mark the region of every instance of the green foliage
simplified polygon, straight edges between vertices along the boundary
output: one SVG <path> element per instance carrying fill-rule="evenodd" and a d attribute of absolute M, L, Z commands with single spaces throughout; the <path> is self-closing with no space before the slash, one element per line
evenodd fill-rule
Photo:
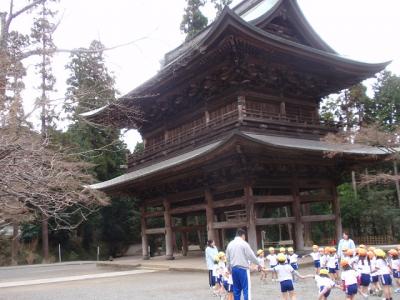
<path fill-rule="evenodd" d="M 206 27 L 208 23 L 208 19 L 201 11 L 201 7 L 205 6 L 206 0 L 186 0 L 187 4 L 186 9 L 185 7 L 183 18 L 180 27 L 181 31 L 187 35 L 186 39 L 188 40 L 194 36 L 200 31 Z"/>
<path fill-rule="evenodd" d="M 384 71 L 378 76 L 378 80 L 374 87 L 374 100 L 368 108 L 368 119 L 372 122 L 376 122 L 384 128 L 389 131 L 395 129 L 396 125 L 398 126 L 400 123 L 400 77 L 395 75 L 388 71 Z"/>
<path fill-rule="evenodd" d="M 36 239 L 38 239 L 41 233 L 41 229 L 40 225 L 32 223 L 24 223 L 22 224 L 21 225 L 21 232 L 20 239 L 22 242 L 27 243 L 31 242 Z"/>
<path fill-rule="evenodd" d="M 82 119 L 79 114 L 86 111 L 95 109 L 116 101 L 117 92 L 114 87 L 114 79 L 106 67 L 103 55 L 104 46 L 99 41 L 93 41 L 88 48 L 73 54 L 70 62 L 66 67 L 70 72 L 70 76 L 67 81 L 68 86 L 66 98 L 67 102 L 64 107 L 73 123 L 61 139 L 65 144 L 70 145 L 75 152 L 79 151 L 84 159 L 95 165 L 93 169 L 94 174 L 98 180 L 102 181 L 110 179 L 122 174 L 120 166 L 126 164 L 127 147 L 120 139 L 119 131 L 111 128 L 96 127 Z M 91 257 L 98 244 L 104 244 L 102 252 L 108 255 L 115 256 L 122 253 L 127 244 L 139 240 L 139 229 L 140 219 L 137 215 L 136 199 L 124 197 L 114 197 L 109 206 L 101 208 L 98 212 L 92 215 L 79 229 L 79 244 L 67 238 L 65 247 L 81 257 L 88 253 Z"/>
<path fill-rule="evenodd" d="M 396 204 L 396 197 L 395 190 L 389 187 L 381 186 L 376 186 L 366 187 L 358 190 L 358 197 L 355 197 L 351 184 L 342 184 L 339 188 L 339 193 L 341 204 L 341 211 L 343 227 L 350 230 L 351 234 L 355 236 L 376 235 L 393 234 L 396 238 L 400 238 L 400 210 Z"/>

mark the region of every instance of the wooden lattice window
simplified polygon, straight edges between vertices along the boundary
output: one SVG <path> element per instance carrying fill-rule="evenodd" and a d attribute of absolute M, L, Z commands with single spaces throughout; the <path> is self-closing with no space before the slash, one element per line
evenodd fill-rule
<path fill-rule="evenodd" d="M 233 102 L 226 105 L 220 107 L 210 112 L 209 115 L 211 121 L 219 118 L 226 114 L 234 111 L 237 110 L 237 102 Z"/>

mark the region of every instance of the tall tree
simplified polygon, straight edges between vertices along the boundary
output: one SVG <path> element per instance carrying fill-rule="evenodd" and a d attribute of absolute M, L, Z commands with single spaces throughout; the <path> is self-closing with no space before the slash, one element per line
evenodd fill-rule
<path fill-rule="evenodd" d="M 120 141 L 119 130 L 107 127 L 101 127 L 89 123 L 80 117 L 80 113 L 98 108 L 115 101 L 117 92 L 114 86 L 114 79 L 106 67 L 103 52 L 104 46 L 98 41 L 93 41 L 89 47 L 73 54 L 67 68 L 70 72 L 70 76 L 67 81 L 68 87 L 66 97 L 65 109 L 72 123 L 66 133 L 66 137 L 69 142 L 76 146 L 76 151 L 80 151 L 84 159 L 95 165 L 93 171 L 97 179 L 103 181 L 117 176 L 122 173 L 120 166 L 126 164 L 126 156 L 127 152 L 126 145 Z M 119 197 L 114 197 L 109 206 L 102 208 L 98 215 L 94 216 L 82 227 L 82 232 L 85 232 L 85 244 L 89 244 L 96 228 L 100 230 L 99 234 L 101 239 L 106 242 L 109 248 L 108 255 L 114 256 L 119 252 L 120 246 L 135 238 L 138 222 L 137 209 L 134 199 Z"/>
<path fill-rule="evenodd" d="M 367 111 L 369 120 L 377 123 L 386 129 L 391 131 L 400 125 L 400 77 L 393 74 L 389 71 L 384 71 L 379 74 L 377 82 L 374 86 L 374 101 L 370 106 Z"/>
<path fill-rule="evenodd" d="M 49 0 L 41 2 L 40 11 L 34 21 L 31 31 L 31 36 L 32 44 L 36 46 L 40 51 L 40 62 L 36 66 L 41 78 L 41 83 L 39 87 L 41 91 L 41 95 L 37 99 L 37 107 L 40 107 L 41 111 L 40 117 L 41 121 L 41 133 L 43 141 L 50 137 L 49 134 L 49 129 L 54 124 L 55 114 L 53 105 L 49 101 L 48 94 L 54 90 L 55 78 L 52 72 L 52 58 L 55 51 L 56 47 L 53 41 L 53 34 L 57 26 L 53 21 L 57 12 L 54 10 L 49 8 L 51 2 L 55 2 L 58 0 Z M 42 224 L 42 244 L 44 261 L 48 263 L 49 257 L 49 248 L 48 219 L 46 215 L 43 215 Z"/>
<path fill-rule="evenodd" d="M 105 47 L 98 41 L 93 41 L 87 51 L 81 51 L 72 54 L 70 63 L 66 67 L 70 72 L 70 76 L 67 80 L 68 87 L 66 97 L 65 110 L 73 123 L 69 126 L 67 133 L 70 141 L 77 146 L 77 148 L 82 154 L 84 159 L 95 164 L 94 172 L 96 177 L 100 180 L 106 180 L 116 176 L 121 173 L 119 166 L 125 164 L 125 160 L 126 146 L 119 139 L 120 134 L 118 130 L 106 127 L 93 126 L 80 117 L 80 113 L 98 108 L 115 101 L 117 92 L 114 86 L 114 79 L 106 67 L 102 50 Z"/>
<path fill-rule="evenodd" d="M 182 21 L 180 25 L 181 31 L 187 35 L 185 40 L 189 40 L 208 25 L 208 18 L 202 13 L 201 9 L 205 4 L 207 0 L 186 0 L 187 5 L 185 9 Z"/>

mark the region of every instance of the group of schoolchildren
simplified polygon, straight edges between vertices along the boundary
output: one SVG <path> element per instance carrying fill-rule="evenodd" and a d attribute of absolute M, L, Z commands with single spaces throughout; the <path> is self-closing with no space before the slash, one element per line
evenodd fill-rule
<path fill-rule="evenodd" d="M 387 300 L 392 300 L 392 276 L 397 286 L 394 293 L 400 293 L 400 246 L 385 253 L 382 249 L 367 248 L 364 244 L 355 249 L 342 249 L 340 256 L 334 247 L 321 248 L 314 244 L 312 252 L 302 257 L 311 256 L 313 260 L 316 274 L 302 275 L 298 273 L 298 260 L 301 256 L 294 253 L 294 249 L 281 247 L 278 254 L 273 247 L 269 248 L 269 254 L 265 257 L 263 249 L 257 250 L 257 257 L 262 268 L 260 280 L 267 280 L 269 272 L 271 276 L 271 280 L 279 282 L 283 299 L 296 299 L 293 282 L 298 278 L 314 278 L 318 289 L 318 300 L 327 300 L 332 288 L 341 288 L 344 292 L 347 300 L 352 300 L 357 293 L 367 299 L 369 295 L 382 296 Z M 215 259 L 215 268 L 213 272 L 217 283 L 213 292 L 219 295 L 227 293 L 227 300 L 233 300 L 232 285 L 232 277 L 225 265 L 226 260 L 224 252 L 219 252 Z M 266 260 L 270 265 L 266 268 Z"/>

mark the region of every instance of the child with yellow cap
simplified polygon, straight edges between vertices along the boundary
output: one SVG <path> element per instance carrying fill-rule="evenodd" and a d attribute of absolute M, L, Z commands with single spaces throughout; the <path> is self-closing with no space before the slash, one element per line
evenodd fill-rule
<path fill-rule="evenodd" d="M 293 280 L 293 274 L 301 278 L 305 278 L 305 276 L 300 275 L 291 265 L 286 263 L 287 259 L 286 255 L 280 252 L 277 256 L 278 265 L 273 268 L 264 269 L 266 270 L 264 271 L 276 273 L 279 281 L 283 300 L 284 299 L 288 299 L 293 300 L 297 298 L 294 291 Z"/>
<path fill-rule="evenodd" d="M 329 276 L 329 271 L 326 269 L 321 269 L 317 275 L 307 275 L 304 277 L 310 278 L 314 278 L 315 281 L 317 285 L 319 294 L 318 295 L 318 300 L 327 300 L 330 294 L 332 288 L 337 287 L 337 286 L 334 281 L 331 280 Z"/>
<path fill-rule="evenodd" d="M 265 260 L 264 251 L 263 249 L 259 249 L 257 252 L 257 259 L 259 263 L 263 270 L 265 267 Z M 262 281 L 266 279 L 267 278 L 267 274 L 266 272 L 262 270 L 261 273 L 260 280 Z"/>
<path fill-rule="evenodd" d="M 386 255 L 384 251 L 380 249 L 375 249 L 374 254 L 375 252 L 376 260 L 376 264 L 374 273 L 376 272 L 379 276 L 380 281 L 382 285 L 383 292 L 385 299 L 387 299 L 391 300 L 392 298 L 391 287 L 392 283 L 391 272 L 389 265 L 385 258 Z"/>
<path fill-rule="evenodd" d="M 266 258 L 268 260 L 270 269 L 271 268 L 274 268 L 278 263 L 277 258 L 277 254 L 276 256 L 275 249 L 272 247 L 271 247 L 267 250 L 269 250 L 269 253 Z M 272 277 L 272 281 L 274 281 L 278 278 L 277 277 L 276 273 L 272 272 L 271 279 Z"/>
<path fill-rule="evenodd" d="M 308 256 L 310 256 L 313 260 L 315 271 L 317 275 L 320 274 L 321 262 L 320 260 L 321 256 L 320 252 L 319 251 L 319 246 L 317 245 L 313 245 L 312 248 L 312 252 L 303 256 L 304 258 Z"/>

